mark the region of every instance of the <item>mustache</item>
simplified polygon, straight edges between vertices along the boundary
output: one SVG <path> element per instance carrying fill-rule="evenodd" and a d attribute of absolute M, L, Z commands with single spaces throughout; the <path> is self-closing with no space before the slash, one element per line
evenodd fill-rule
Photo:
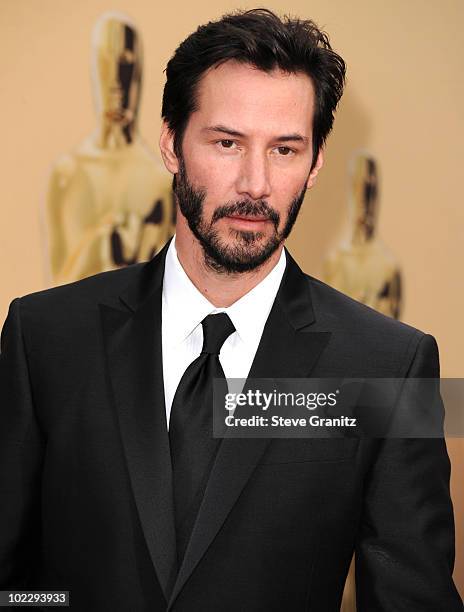
<path fill-rule="evenodd" d="M 212 217 L 211 224 L 224 217 L 233 215 L 248 216 L 255 216 L 264 217 L 271 221 L 277 229 L 280 220 L 280 216 L 278 212 L 271 208 L 266 202 L 262 201 L 254 203 L 249 201 L 240 201 L 233 203 L 220 206 L 215 210 Z"/>

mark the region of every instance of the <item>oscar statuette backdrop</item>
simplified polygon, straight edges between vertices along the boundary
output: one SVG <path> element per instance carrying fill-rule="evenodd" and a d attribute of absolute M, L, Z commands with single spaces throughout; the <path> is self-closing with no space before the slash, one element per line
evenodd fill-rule
<path fill-rule="evenodd" d="M 138 129 L 139 107 L 142 87 L 143 57 L 141 37 L 132 21 L 121 13 L 111 12 L 103 15 L 95 24 L 92 41 L 92 72 L 97 121 L 96 130 L 72 151 L 59 157 L 52 167 L 46 195 L 46 249 L 50 263 L 51 281 L 55 284 L 61 284 L 126 265 L 148 260 L 162 247 L 173 232 L 174 212 L 170 175 L 140 137 Z"/>

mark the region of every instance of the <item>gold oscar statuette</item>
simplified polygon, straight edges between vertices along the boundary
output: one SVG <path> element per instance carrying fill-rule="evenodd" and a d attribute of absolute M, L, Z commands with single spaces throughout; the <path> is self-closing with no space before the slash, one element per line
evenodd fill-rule
<path fill-rule="evenodd" d="M 337 248 L 324 262 L 324 280 L 330 285 L 357 300 L 389 316 L 400 319 L 402 305 L 402 279 L 400 269 L 396 259 L 377 235 L 379 189 L 377 163 L 371 155 L 362 152 L 356 154 L 351 167 L 349 200 L 351 220 L 348 240 Z"/>
<path fill-rule="evenodd" d="M 46 221 L 50 269 L 53 283 L 59 284 L 83 278 L 96 273 L 148 260 L 162 247 L 173 232 L 175 211 L 171 185 L 171 176 L 144 143 L 137 130 L 142 79 L 142 48 L 140 35 L 129 19 L 118 13 L 106 13 L 97 21 L 93 35 L 93 81 L 98 120 L 96 130 L 72 151 L 60 157 L 53 165 L 47 188 L 46 201 Z"/>

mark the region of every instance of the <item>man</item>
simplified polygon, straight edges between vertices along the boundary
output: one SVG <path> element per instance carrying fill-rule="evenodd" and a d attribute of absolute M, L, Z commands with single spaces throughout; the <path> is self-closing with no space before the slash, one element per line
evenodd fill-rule
<path fill-rule="evenodd" d="M 312 187 L 323 162 L 323 148 L 343 86 L 345 65 L 312 21 L 282 20 L 263 8 L 228 16 L 199 28 L 180 45 L 167 67 L 160 149 L 167 168 L 173 173 L 178 212 L 175 238 L 152 261 L 13 300 L 3 332 L 2 351 L 0 588 L 69 589 L 72 610 L 276 611 L 309 610 L 324 612 L 338 609 L 351 556 L 356 551 L 358 610 L 454 611 L 463 609 L 452 579 L 454 550 L 453 519 L 449 491 L 449 461 L 443 439 L 217 439 L 211 435 L 211 384 L 224 376 L 241 378 L 374 377 L 438 377 L 438 350 L 433 337 L 379 314 L 303 273 L 283 247 L 308 188 Z"/>

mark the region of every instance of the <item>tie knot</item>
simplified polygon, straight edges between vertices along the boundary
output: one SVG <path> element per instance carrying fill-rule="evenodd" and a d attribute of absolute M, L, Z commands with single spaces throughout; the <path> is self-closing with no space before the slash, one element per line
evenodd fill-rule
<path fill-rule="evenodd" d="M 203 344 L 202 353 L 219 354 L 222 346 L 226 339 L 235 331 L 235 327 L 229 317 L 226 313 L 210 314 L 202 321 L 203 331 Z"/>

